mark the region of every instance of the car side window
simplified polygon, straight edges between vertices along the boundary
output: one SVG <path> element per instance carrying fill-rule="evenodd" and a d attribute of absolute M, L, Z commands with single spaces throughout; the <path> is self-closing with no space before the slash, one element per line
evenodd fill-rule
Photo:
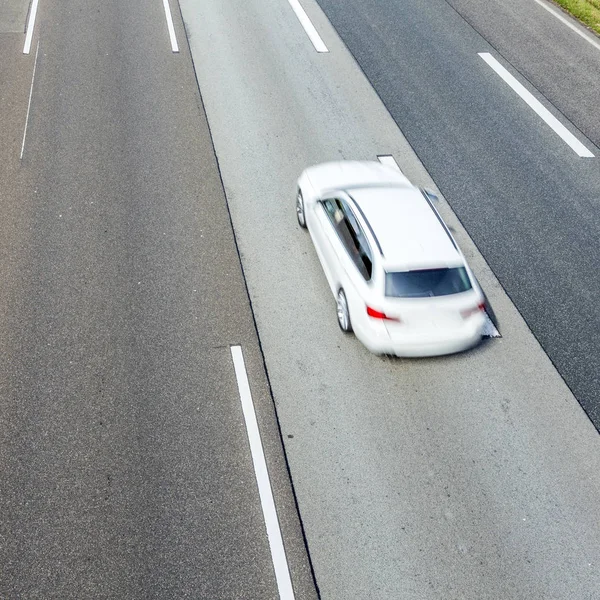
<path fill-rule="evenodd" d="M 326 211 L 344 246 L 361 274 L 365 280 L 370 281 L 372 274 L 372 254 L 363 232 L 355 217 L 347 203 L 339 199 L 328 199 L 322 202 Z"/>
<path fill-rule="evenodd" d="M 372 276 L 372 253 L 363 231 L 350 207 L 344 202 L 341 203 L 345 214 L 353 244 L 351 248 L 351 252 L 355 252 L 352 256 L 360 272 L 368 282 Z"/>
<path fill-rule="evenodd" d="M 332 221 L 335 227 L 336 222 L 335 215 L 337 208 L 335 199 L 328 199 L 321 201 L 324 207 L 326 212 Z"/>

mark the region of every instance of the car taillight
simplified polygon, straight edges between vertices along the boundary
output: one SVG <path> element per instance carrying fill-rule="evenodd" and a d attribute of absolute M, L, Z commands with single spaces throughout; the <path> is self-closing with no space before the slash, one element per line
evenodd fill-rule
<path fill-rule="evenodd" d="M 475 314 L 485 311 L 485 304 L 486 303 L 482 302 L 478 304 L 478 305 L 471 308 L 460 311 L 461 316 L 462 316 L 464 320 Z"/>
<path fill-rule="evenodd" d="M 376 310 L 367 305 L 366 308 L 367 314 L 371 317 L 377 319 L 397 321 L 400 322 L 399 318 L 390 317 L 388 316 L 384 313 Z"/>

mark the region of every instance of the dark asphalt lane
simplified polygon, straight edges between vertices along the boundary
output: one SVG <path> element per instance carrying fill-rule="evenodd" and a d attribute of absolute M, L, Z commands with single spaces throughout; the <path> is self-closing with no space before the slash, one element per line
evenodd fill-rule
<path fill-rule="evenodd" d="M 600 50 L 579 36 L 534 1 L 512 0 L 489 0 L 484 3 L 477 0 L 446 0 L 449 4 L 538 90 L 581 131 L 598 146 L 600 146 L 600 121 L 597 113 L 598 99 L 600 95 Z M 600 38 L 588 31 L 588 37 L 600 44 Z M 563 15 L 558 6 L 549 1 L 548 6 Z"/>
<path fill-rule="evenodd" d="M 7 120 L 16 124 L 2 131 L 2 173 L 0 351 L 0 598 L 274 598 L 278 595 L 229 347 L 240 343 L 245 353 L 297 597 L 312 598 L 315 592 L 214 153 L 180 20 L 176 22 L 182 54 L 171 53 L 162 3 L 147 1 L 67 2 L 41 2 L 36 30 L 40 46 L 25 152 L 21 165 L 18 160 L 33 59 L 12 61 L 6 79 L 14 107 Z"/>
<path fill-rule="evenodd" d="M 384 0 L 338 2 L 334 0 L 318 1 L 398 124 L 548 354 L 596 426 L 600 427 L 600 313 L 597 304 L 600 293 L 600 173 L 597 159 L 580 159 L 483 61 L 476 52 L 490 52 L 510 69 L 512 67 L 444 0 L 413 0 L 401 3 Z M 599 157 L 598 150 L 586 140 L 586 145 Z"/>

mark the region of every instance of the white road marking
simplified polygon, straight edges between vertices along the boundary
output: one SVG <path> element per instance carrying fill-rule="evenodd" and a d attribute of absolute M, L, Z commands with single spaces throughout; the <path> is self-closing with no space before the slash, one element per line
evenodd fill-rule
<path fill-rule="evenodd" d="M 36 70 L 38 56 L 39 50 L 39 40 L 38 40 L 35 57 L 31 84 L 29 97 L 23 136 L 21 151 L 20 155 L 20 159 L 22 159 L 24 151 L 29 116 L 32 98 L 32 95 Z"/>
<path fill-rule="evenodd" d="M 396 169 L 402 173 L 402 172 L 396 161 L 392 155 L 378 155 L 377 157 L 380 162 L 385 165 Z"/>
<path fill-rule="evenodd" d="M 164 7 L 167 24 L 172 50 L 175 53 L 179 52 L 179 49 L 176 37 L 172 16 L 169 4 L 169 0 L 163 0 L 163 5 Z"/>
<path fill-rule="evenodd" d="M 502 337 L 489 316 L 486 311 L 485 314 L 486 322 L 483 329 L 482 336 L 488 338 L 498 338 Z"/>
<path fill-rule="evenodd" d="M 287 0 L 294 11 L 301 24 L 315 48 L 317 52 L 326 53 L 329 51 L 316 29 L 298 0 Z"/>
<path fill-rule="evenodd" d="M 581 157 L 594 157 L 594 155 L 553 115 L 513 76 L 490 54 L 482 51 L 479 55 L 511 88 L 549 125 L 554 132 L 558 135 Z"/>
<path fill-rule="evenodd" d="M 553 9 L 547 4 L 541 0 L 533 0 L 543 8 L 584 39 L 593 46 L 599 50 L 600 50 L 600 43 L 587 34 L 580 28 L 577 27 L 558 11 Z"/>
<path fill-rule="evenodd" d="M 231 351 L 246 427 L 260 498 L 279 594 L 280 600 L 294 600 L 294 594 L 286 556 L 273 497 L 262 444 L 243 356 L 241 346 L 231 346 Z"/>
<path fill-rule="evenodd" d="M 38 0 L 33 0 L 30 11 L 27 26 L 25 43 L 23 51 L 24 54 L 29 54 L 30 52 L 35 22 L 36 15 L 38 6 Z"/>

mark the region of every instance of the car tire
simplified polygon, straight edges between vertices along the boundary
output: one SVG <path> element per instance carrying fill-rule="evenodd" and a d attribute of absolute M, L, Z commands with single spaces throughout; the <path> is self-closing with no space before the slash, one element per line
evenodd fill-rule
<path fill-rule="evenodd" d="M 337 316 L 338 324 L 341 330 L 345 333 L 352 333 L 352 326 L 349 311 L 348 304 L 344 290 L 341 287 L 338 292 L 337 299 Z"/>
<path fill-rule="evenodd" d="M 307 225 L 306 224 L 306 219 L 305 214 L 303 197 L 302 193 L 299 188 L 297 192 L 296 203 L 296 214 L 299 225 L 306 230 Z"/>

